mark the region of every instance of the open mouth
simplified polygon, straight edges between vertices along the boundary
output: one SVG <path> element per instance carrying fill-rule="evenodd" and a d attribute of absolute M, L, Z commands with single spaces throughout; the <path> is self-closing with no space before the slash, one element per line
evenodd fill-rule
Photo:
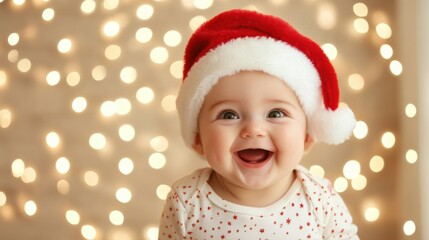
<path fill-rule="evenodd" d="M 245 149 L 237 152 L 237 156 L 243 161 L 246 163 L 251 164 L 258 164 L 264 162 L 269 159 L 272 155 L 272 152 L 264 149 Z"/>

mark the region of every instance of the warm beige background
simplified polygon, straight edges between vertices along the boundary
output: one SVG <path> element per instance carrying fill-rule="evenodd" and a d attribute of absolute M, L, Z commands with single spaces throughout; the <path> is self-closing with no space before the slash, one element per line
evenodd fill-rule
<path fill-rule="evenodd" d="M 350 179 L 348 189 L 341 194 L 348 205 L 363 239 L 423 239 L 421 216 L 426 216 L 419 204 L 429 197 L 419 194 L 427 182 L 418 170 L 424 168 L 428 140 L 417 133 L 428 128 L 425 124 L 427 101 L 420 97 L 429 94 L 418 81 L 428 75 L 425 65 L 427 48 L 420 48 L 417 44 L 428 38 L 424 17 L 424 1 L 389 0 L 363 1 L 368 7 L 368 15 L 362 18 L 370 24 L 368 33 L 356 33 L 353 23 L 357 17 L 352 6 L 359 1 L 325 0 L 215 1 L 211 7 L 203 10 L 195 8 L 190 0 L 120 1 L 118 6 L 109 10 L 102 5 L 108 1 L 97 1 L 95 11 L 84 15 L 80 9 L 82 1 L 56 1 L 28 0 L 19 6 L 10 1 L 0 1 L 0 112 L 0 190 L 0 239 L 84 239 L 81 232 L 82 226 L 89 225 L 95 227 L 98 239 L 118 240 L 148 239 L 147 230 L 157 224 L 164 203 L 155 193 L 160 184 L 170 185 L 174 180 L 205 164 L 182 145 L 176 113 L 165 111 L 162 106 L 163 97 L 177 94 L 181 80 L 171 74 L 170 65 L 181 60 L 186 41 L 192 32 L 188 21 L 199 15 L 208 18 L 223 10 L 234 8 L 249 8 L 280 16 L 320 44 L 333 43 L 339 52 L 333 61 L 339 76 L 343 102 L 347 103 L 355 112 L 357 119 L 368 124 L 368 135 L 361 140 L 354 137 L 343 145 L 335 147 L 321 144 L 314 147 L 302 162 L 308 168 L 316 164 L 324 168 L 326 177 L 334 181 L 343 175 L 344 163 L 353 159 L 360 162 L 362 175 L 366 176 L 367 186 L 358 192 L 352 188 Z M 168 148 L 162 152 L 166 159 L 166 165 L 161 169 L 153 169 L 148 162 L 149 157 L 158 151 L 150 146 L 150 140 L 157 136 L 164 136 L 169 142 Z M 100 106 L 106 101 L 127 98 L 132 107 L 130 114 L 105 117 L 100 113 Z M 26 183 L 12 175 L 11 165 L 18 158 L 37 173 L 35 182 Z M 108 20 L 117 20 L 122 26 L 118 36 L 105 38 L 101 29 Z M 165 63 L 156 64 L 151 61 L 150 51 L 159 45 L 168 49 L 169 57 Z M 182 42 L 176 47 L 167 46 L 162 39 L 168 30 L 178 30 L 182 36 Z M 135 96 L 140 87 L 149 87 L 156 93 L 153 101 L 147 104 L 140 103 Z M 137 80 L 129 85 L 121 81 L 120 72 L 126 65 L 137 69 Z M 107 140 L 107 146 L 101 150 L 92 149 L 88 142 L 93 133 L 103 133 Z M 117 130 L 124 124 L 131 124 L 135 130 L 135 137 L 130 141 L 122 141 Z M 148 20 L 139 19 L 135 12 L 141 4 L 150 4 L 154 9 L 154 15 Z M 347 78 L 354 73 L 360 74 L 365 80 L 364 88 L 358 91 L 351 89 Z M 152 28 L 153 38 L 147 43 L 137 42 L 135 32 L 142 27 Z M 125 175 L 118 170 L 118 163 L 124 156 L 134 161 L 133 173 Z M 120 203 L 115 196 L 116 190 L 126 186 L 133 194 L 129 203 Z M 71 105 L 74 98 L 84 96 L 89 103 L 82 113 L 73 112 Z M 369 163 L 374 155 L 382 156 L 385 166 L 380 173 L 370 171 Z M 392 36 L 387 39 L 380 38 L 375 31 L 378 23 L 386 23 L 392 28 Z M 105 58 L 105 49 L 113 44 L 121 47 L 121 56 L 113 61 Z M 66 157 L 70 163 L 70 170 L 65 174 L 59 174 L 54 165 L 59 157 Z M 73 44 L 71 52 L 63 54 L 58 51 L 57 44 L 62 38 L 70 38 Z M 386 132 L 392 132 L 396 138 L 395 146 L 388 149 L 381 144 L 381 136 Z M 54 149 L 47 146 L 45 138 L 52 130 L 60 136 L 60 145 Z M 91 187 L 84 182 L 84 174 L 88 171 L 95 171 L 99 177 L 98 185 Z M 80 213 L 80 223 L 71 226 L 64 215 L 70 208 Z M 109 212 L 119 210 L 124 216 L 123 224 L 115 227 L 109 219 Z M 46 83 L 46 75 L 53 70 L 60 72 L 61 81 L 52 87 Z M 400 60 L 404 69 L 401 75 L 395 77 L 388 67 L 392 60 Z M 365 221 L 365 210 L 375 206 L 381 213 L 375 222 Z M 378 48 L 386 43 L 393 47 L 393 56 L 389 59 L 381 58 Z M 100 81 L 95 81 L 91 70 L 100 65 L 106 68 L 106 77 Z M 408 219 L 416 224 L 418 230 L 411 236 L 404 235 L 403 226 Z M 75 71 L 80 74 L 80 83 L 74 87 L 67 84 L 67 74 Z M 37 204 L 37 213 L 31 217 L 26 214 L 24 205 L 29 199 Z M 420 156 L 415 164 L 406 162 L 406 152 L 413 148 Z M 47 23 L 40 17 L 46 8 L 55 9 L 55 18 Z M 410 103 L 417 107 L 417 115 L 412 118 L 405 116 L 405 106 Z M 30 59 L 32 68 L 27 72 L 20 71 L 18 66 L 21 59 Z M 60 193 L 56 185 L 62 180 L 69 182 L 69 193 Z M 11 33 L 18 33 L 20 38 L 16 46 L 7 42 Z M 326 29 L 320 27 L 320 21 L 325 22 L 333 19 L 332 25 Z M 9 110 L 12 116 L 10 126 L 4 113 Z M 16 59 L 11 58 L 11 51 L 18 54 Z M 6 196 L 6 202 L 2 204 L 1 193 Z"/>

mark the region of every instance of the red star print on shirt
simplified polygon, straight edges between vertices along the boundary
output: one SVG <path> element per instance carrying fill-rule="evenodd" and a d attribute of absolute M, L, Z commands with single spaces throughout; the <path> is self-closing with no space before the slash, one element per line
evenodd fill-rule
<path fill-rule="evenodd" d="M 356 226 L 352 224 L 352 220 L 345 205 L 337 193 L 329 191 L 328 182 L 323 180 L 314 178 L 304 169 L 297 169 L 297 179 L 292 185 L 287 194 L 277 202 L 264 208 L 252 208 L 235 204 L 222 200 L 211 188 L 207 183 L 211 173 L 212 169 L 201 169 L 175 183 L 167 199 L 159 229 L 159 239 L 291 239 L 322 239 L 328 237 L 339 240 L 340 235 L 349 239 L 358 239 Z"/>

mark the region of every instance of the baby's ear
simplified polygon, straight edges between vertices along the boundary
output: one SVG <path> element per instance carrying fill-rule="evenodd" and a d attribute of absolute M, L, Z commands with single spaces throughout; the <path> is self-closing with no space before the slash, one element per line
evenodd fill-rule
<path fill-rule="evenodd" d="M 198 154 L 202 156 L 204 155 L 204 151 L 203 146 L 201 140 L 200 134 L 198 132 L 195 136 L 194 145 L 193 143 L 192 147 Z"/>
<path fill-rule="evenodd" d="M 306 133 L 304 145 L 304 149 L 306 153 L 307 152 L 310 150 L 314 143 L 314 139 L 313 138 L 310 134 Z"/>

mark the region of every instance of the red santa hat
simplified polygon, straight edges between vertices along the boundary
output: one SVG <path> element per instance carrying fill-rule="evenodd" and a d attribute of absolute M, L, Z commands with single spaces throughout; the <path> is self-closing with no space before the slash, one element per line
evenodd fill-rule
<path fill-rule="evenodd" d="M 199 27 L 191 37 L 185 50 L 183 77 L 183 83 L 177 98 L 176 105 L 181 126 L 181 130 L 185 143 L 189 146 L 193 146 L 198 129 L 198 116 L 206 95 L 220 78 L 248 70 L 262 71 L 278 78 L 285 82 L 296 94 L 306 114 L 308 122 L 308 133 L 317 141 L 333 144 L 340 144 L 349 138 L 355 126 L 356 121 L 353 113 L 348 107 L 339 107 L 339 92 L 337 76 L 332 64 L 318 44 L 301 34 L 286 22 L 279 18 L 252 11 L 234 9 L 221 13 Z"/>

